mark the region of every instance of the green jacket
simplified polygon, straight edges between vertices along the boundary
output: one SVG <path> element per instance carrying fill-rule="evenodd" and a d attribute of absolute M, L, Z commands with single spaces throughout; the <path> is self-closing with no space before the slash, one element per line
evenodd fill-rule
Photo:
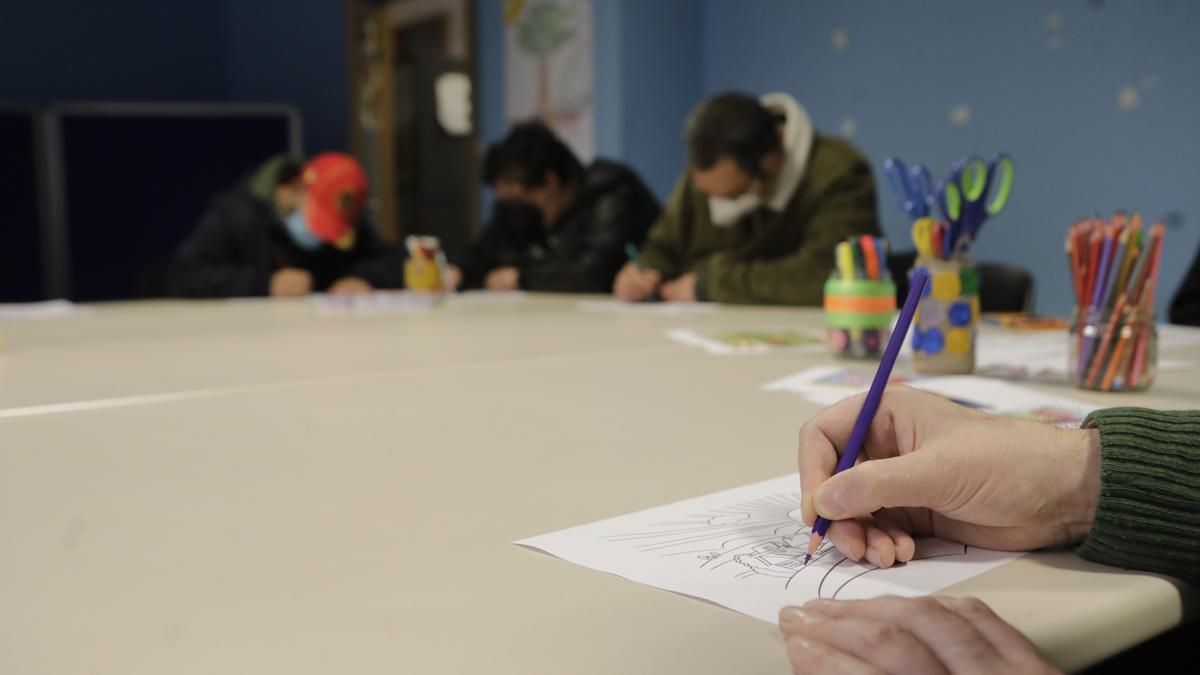
<path fill-rule="evenodd" d="M 691 272 L 697 275 L 696 292 L 698 299 L 725 303 L 819 305 L 822 301 L 824 284 L 834 267 L 834 246 L 851 235 L 879 235 L 876 193 L 870 167 L 864 156 L 848 142 L 815 133 L 805 174 L 782 213 L 762 208 L 731 225 L 718 228 L 712 223 L 706 195 L 685 175 L 679 180 L 660 218 L 651 229 L 640 252 L 642 263 L 669 279 Z"/>
<path fill-rule="evenodd" d="M 1158 411 L 1135 408 L 1115 408 L 1092 413 L 1084 423 L 1085 427 L 1098 427 L 1101 441 L 1101 491 L 1092 527 L 1077 552 L 1084 558 L 1104 564 L 1171 575 L 1192 584 L 1200 584 L 1200 411 Z"/>

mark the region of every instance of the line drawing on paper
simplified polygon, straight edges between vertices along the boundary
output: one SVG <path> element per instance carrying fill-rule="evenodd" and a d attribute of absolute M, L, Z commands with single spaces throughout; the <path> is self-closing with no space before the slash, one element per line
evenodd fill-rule
<path fill-rule="evenodd" d="M 842 554 L 826 539 L 806 567 L 804 560 L 811 529 L 802 522 L 799 492 L 773 494 L 686 516 L 682 519 L 652 523 L 647 530 L 610 535 L 604 538 L 610 542 L 626 544 L 643 553 L 665 557 L 695 558 L 698 568 L 738 579 L 778 579 L 782 589 L 793 590 L 803 586 L 820 598 L 835 599 L 855 582 L 867 575 L 888 572 L 864 563 L 856 563 Z M 932 539 L 918 539 L 914 561 L 968 554 L 968 546 Z"/>

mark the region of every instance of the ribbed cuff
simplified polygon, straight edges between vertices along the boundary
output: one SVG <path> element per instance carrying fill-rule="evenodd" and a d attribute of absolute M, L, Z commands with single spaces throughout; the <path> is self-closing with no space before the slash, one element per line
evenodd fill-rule
<path fill-rule="evenodd" d="M 1078 550 L 1080 556 L 1095 562 L 1131 569 L 1167 574 L 1194 584 L 1200 581 L 1200 411 L 1159 411 L 1137 408 L 1115 408 L 1093 412 L 1082 426 L 1099 428 L 1101 443 L 1101 492 L 1092 527 Z"/>

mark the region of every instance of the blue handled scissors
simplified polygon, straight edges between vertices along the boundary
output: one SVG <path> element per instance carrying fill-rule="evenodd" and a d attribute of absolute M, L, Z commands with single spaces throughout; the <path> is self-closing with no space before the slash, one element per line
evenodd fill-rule
<path fill-rule="evenodd" d="M 967 244 L 974 239 L 985 221 L 1003 210 L 1010 195 L 1014 171 L 1013 159 L 1006 153 L 1002 152 L 995 155 L 989 163 L 976 156 L 964 158 L 955 164 L 949 177 L 940 185 L 938 203 L 945 218 L 950 224 L 946 236 L 946 250 L 951 251 L 961 243 Z"/>
<path fill-rule="evenodd" d="M 921 165 L 906 166 L 904 162 L 898 158 L 887 158 L 883 165 L 890 189 L 899 208 L 913 221 L 928 216 L 932 213 L 936 198 L 933 182 L 929 169 Z"/>

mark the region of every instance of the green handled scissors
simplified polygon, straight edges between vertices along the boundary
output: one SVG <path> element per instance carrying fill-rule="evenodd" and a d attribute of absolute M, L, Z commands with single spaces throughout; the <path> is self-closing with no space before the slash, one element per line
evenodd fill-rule
<path fill-rule="evenodd" d="M 1007 203 L 1011 190 L 1014 171 L 1013 159 L 1006 153 L 1000 152 L 989 163 L 976 156 L 965 158 L 956 163 L 949 177 L 940 189 L 939 205 L 950 226 L 947 232 L 946 251 L 953 250 L 958 241 L 968 236 L 973 241 L 986 219 L 1001 213 Z"/>

